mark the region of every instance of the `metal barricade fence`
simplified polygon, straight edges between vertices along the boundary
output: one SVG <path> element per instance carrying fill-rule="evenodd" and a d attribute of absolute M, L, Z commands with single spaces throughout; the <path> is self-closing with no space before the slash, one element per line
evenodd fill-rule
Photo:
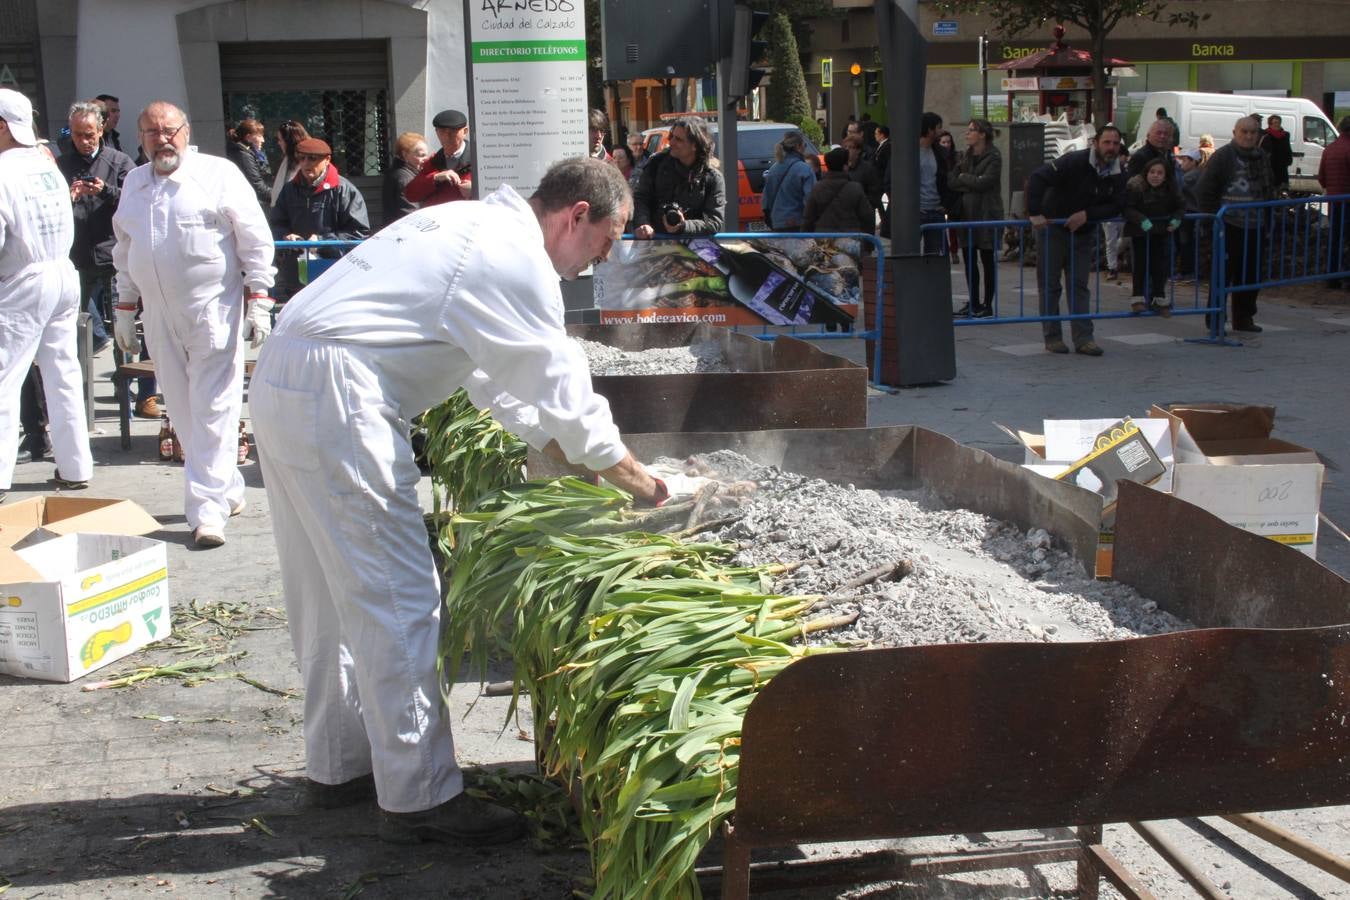
<path fill-rule="evenodd" d="M 1350 194 L 1224 205 L 1215 216 L 1222 226 L 1216 229 L 1215 258 L 1225 264 L 1216 267 L 1215 292 L 1219 310 L 1227 308 L 1231 297 L 1235 327 L 1255 313 L 1255 292 L 1267 287 L 1323 281 L 1337 282 L 1350 277 L 1350 265 L 1345 248 L 1350 234 Z M 1221 326 L 1217 319 L 1214 324 L 1215 331 Z"/>
<path fill-rule="evenodd" d="M 1188 212 L 1177 229 L 1166 234 L 1161 273 L 1156 270 L 1159 238 L 1151 233 L 1138 240 L 1123 236 L 1123 219 L 1089 222 L 1070 232 L 1066 219 L 1050 220 L 1044 228 L 1036 228 L 1026 219 L 973 222 L 932 223 L 921 226 L 922 233 L 939 233 L 945 253 L 948 233 L 956 235 L 970 296 L 966 312 L 954 319 L 955 326 L 1127 318 L 1160 313 L 1184 315 L 1215 313 L 1212 291 L 1217 252 L 1210 253 L 1215 215 Z M 1102 282 L 1104 272 L 1118 271 L 1113 264 L 1121 254 L 1131 258 L 1130 275 L 1140 289 L 1120 299 L 1103 301 Z M 993 263 L 982 276 L 993 281 L 992 289 L 976 297 L 975 288 L 983 288 L 978 269 L 985 269 L 978 243 L 992 244 Z M 1017 275 L 1014 295 L 1007 297 L 1001 263 L 1015 263 Z M 1029 291 L 1026 269 L 1034 264 L 1033 291 Z M 1143 313 L 1133 311 L 1129 305 L 1137 299 L 1146 305 Z M 1137 240 L 1143 258 L 1136 261 L 1131 243 Z"/>
<path fill-rule="evenodd" d="M 880 372 L 882 346 L 881 341 L 882 305 L 885 294 L 885 250 L 881 240 L 874 235 L 862 233 L 820 232 L 785 232 L 755 231 L 683 236 L 659 233 L 641 241 L 630 234 L 624 234 L 620 240 L 641 243 L 664 241 L 688 242 L 699 239 L 715 241 L 795 241 L 808 240 L 857 241 L 860 248 L 867 247 L 875 261 L 867 260 L 867 254 L 856 254 L 861 277 L 863 267 L 875 265 L 875 290 L 861 297 L 861 321 L 850 330 L 830 331 L 807 325 L 751 325 L 733 324 L 725 326 L 735 331 L 749 334 L 762 340 L 772 340 L 780 334 L 807 340 L 873 340 L 873 372 Z"/>

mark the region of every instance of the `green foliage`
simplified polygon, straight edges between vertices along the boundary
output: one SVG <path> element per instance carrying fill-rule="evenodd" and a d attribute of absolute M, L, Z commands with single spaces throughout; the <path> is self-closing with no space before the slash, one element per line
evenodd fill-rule
<path fill-rule="evenodd" d="M 1179 25 L 1194 28 L 1210 15 L 1189 10 L 1168 12 L 1172 0 L 937 0 L 936 6 L 943 13 L 966 11 L 980 12 L 993 17 L 997 32 L 1010 36 L 1021 34 L 1050 22 L 1065 22 L 1077 25 L 1094 37 L 1107 35 L 1122 21 L 1129 18 L 1141 18 L 1174 26 Z"/>
<path fill-rule="evenodd" d="M 522 480 L 527 447 L 519 438 L 508 432 L 487 412 L 480 410 L 471 403 L 466 392 L 461 389 L 440 405 L 429 410 L 420 417 L 418 427 L 425 436 L 424 454 L 431 464 L 433 520 L 439 520 L 443 509 L 464 510 L 482 494 Z M 449 544 L 441 546 L 442 552 L 449 553 Z M 442 537 L 450 537 L 449 532 L 441 531 Z"/>
<path fill-rule="evenodd" d="M 823 130 L 817 121 L 812 117 L 808 116 L 800 120 L 793 120 L 793 123 L 797 125 L 808 139 L 819 148 L 824 151 L 825 136 Z"/>
<path fill-rule="evenodd" d="M 566 479 L 527 482 L 478 498 L 472 510 L 454 517 L 455 551 L 447 566 L 449 586 L 441 653 L 444 684 L 454 684 L 464 659 L 483 678 L 489 656 L 504 651 L 515 660 L 517 688 L 529 691 L 542 761 L 548 774 L 580 787 L 581 826 L 591 852 L 596 898 L 693 898 L 700 895 L 693 870 L 696 857 L 735 805 L 742 718 L 760 688 L 808 649 L 787 643 L 813 629 L 803 618 L 818 597 L 780 597 L 766 591 L 766 578 L 784 568 L 730 566 L 731 548 L 715 544 L 694 544 L 644 530 L 665 517 L 662 510 L 641 513 L 627 509 L 630 498 L 621 491 Z"/>
<path fill-rule="evenodd" d="M 797 45 L 788 16 L 781 11 L 771 16 L 762 31 L 762 39 L 768 43 L 769 62 L 772 67 L 772 75 L 767 90 L 768 116 L 775 121 L 796 122 L 813 119 L 811 106 Z"/>

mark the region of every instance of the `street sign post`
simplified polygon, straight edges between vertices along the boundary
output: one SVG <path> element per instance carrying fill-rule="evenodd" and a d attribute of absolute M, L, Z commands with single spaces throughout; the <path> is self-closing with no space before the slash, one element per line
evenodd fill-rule
<path fill-rule="evenodd" d="M 822 88 L 832 88 L 833 58 L 822 58 L 821 63 L 820 83 Z"/>

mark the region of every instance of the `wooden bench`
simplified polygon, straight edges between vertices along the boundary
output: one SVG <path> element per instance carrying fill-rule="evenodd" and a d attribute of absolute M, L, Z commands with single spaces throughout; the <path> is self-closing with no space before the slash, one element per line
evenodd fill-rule
<path fill-rule="evenodd" d="M 155 376 L 155 365 L 153 360 L 133 360 L 119 363 L 111 377 L 113 382 L 119 417 L 120 445 L 123 450 L 130 450 L 131 438 L 130 424 L 132 416 L 132 406 L 130 394 L 130 382 L 147 376 L 151 377 Z M 244 375 L 245 379 L 252 375 L 255 360 L 246 360 L 244 364 Z"/>

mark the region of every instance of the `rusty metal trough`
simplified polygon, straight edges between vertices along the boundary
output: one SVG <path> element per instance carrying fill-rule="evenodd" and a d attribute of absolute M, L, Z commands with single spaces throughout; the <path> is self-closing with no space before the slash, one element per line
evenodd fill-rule
<path fill-rule="evenodd" d="M 753 872 L 756 891 L 835 881 L 863 882 L 1077 860 L 1080 897 L 1096 898 L 1101 877 L 1131 898 L 1151 896 L 1101 844 L 1103 822 L 1130 822 L 1148 839 L 1146 820 L 1347 804 L 1350 794 L 1350 583 L 1298 552 L 1225 523 L 1197 507 L 1139 485 L 1120 483 L 1114 576 L 1200 627 L 1196 631 L 1110 642 L 934 645 L 813 656 L 791 665 L 754 699 L 743 725 L 736 811 L 726 829 L 723 869 L 701 872 L 729 898 L 748 897 Z M 637 457 L 682 456 L 726 448 L 794 472 L 874 488 L 928 487 L 944 502 L 1050 532 L 1091 571 L 1102 504 L 1098 495 L 1039 476 L 924 428 L 900 426 L 873 429 L 626 435 Z M 807 843 L 1076 826 L 1076 834 L 1043 842 L 924 859 L 887 851 L 830 862 L 751 862 L 751 851 Z M 1306 846 L 1307 858 L 1344 879 L 1347 864 Z M 1168 859 L 1202 892 L 1203 882 L 1169 854 Z M 1237 823 L 1259 832 L 1265 823 L 1247 816 Z M 549 473 L 542 459 L 532 459 L 532 475 Z"/>
<path fill-rule="evenodd" d="M 593 376 L 594 389 L 608 399 L 615 421 L 624 433 L 727 431 L 787 428 L 813 429 L 866 426 L 867 371 L 864 366 L 825 352 L 804 341 L 782 335 L 770 342 L 708 324 L 660 324 L 652 325 L 568 325 L 570 336 L 630 351 L 686 346 L 707 341 L 718 344 L 733 371 L 722 373 Z"/>

